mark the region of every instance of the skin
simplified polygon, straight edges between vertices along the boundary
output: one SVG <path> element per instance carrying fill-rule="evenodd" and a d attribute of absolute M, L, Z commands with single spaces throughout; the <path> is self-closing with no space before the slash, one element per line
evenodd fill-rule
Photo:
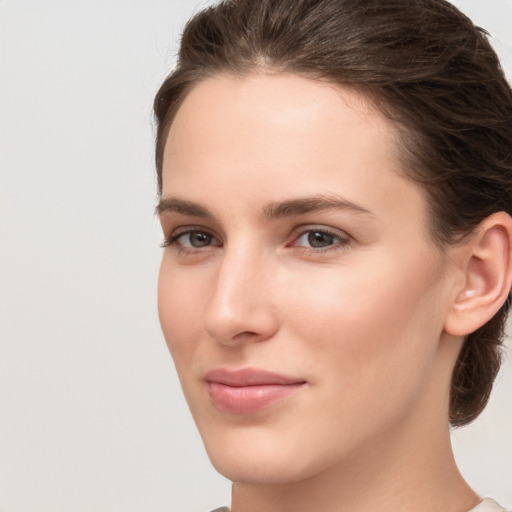
<path fill-rule="evenodd" d="M 192 413 L 214 467 L 234 482 L 232 512 L 275 511 L 467 511 L 480 501 L 460 476 L 453 459 L 448 431 L 448 400 L 451 374 L 463 337 L 449 333 L 445 325 L 453 319 L 453 305 L 467 282 L 463 262 L 467 262 L 467 249 L 463 245 L 440 250 L 429 236 L 426 198 L 418 185 L 406 177 L 400 168 L 395 128 L 358 93 L 293 75 L 261 73 L 242 78 L 224 75 L 201 82 L 188 95 L 174 119 L 164 153 L 162 198 L 160 216 L 164 234 L 171 242 L 164 249 L 159 282 L 159 311 L 162 327 Z M 211 400 L 203 375 L 214 368 L 257 368 L 302 379 L 306 383 L 294 394 L 250 415 L 221 412 Z M 304 206 L 288 209 L 286 216 L 276 204 L 310 197 L 331 201 L 329 207 L 306 212 Z M 313 232 L 320 233 L 321 247 L 312 247 Z M 347 203 L 342 209 L 332 205 L 341 198 Z"/>

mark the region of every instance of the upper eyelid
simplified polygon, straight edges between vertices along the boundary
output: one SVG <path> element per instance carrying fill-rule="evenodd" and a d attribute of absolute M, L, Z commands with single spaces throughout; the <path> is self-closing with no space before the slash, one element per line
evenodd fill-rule
<path fill-rule="evenodd" d="M 302 235 L 308 232 L 313 231 L 325 232 L 337 236 L 349 238 L 353 237 L 345 230 L 328 226 L 322 225 L 309 224 L 305 225 L 299 226 L 294 230 L 295 236 Z"/>
<path fill-rule="evenodd" d="M 168 230 L 170 237 L 178 236 L 184 234 L 191 232 L 204 232 L 209 234 L 219 239 L 219 236 L 216 231 L 210 228 L 198 225 L 191 224 L 189 225 L 184 225 Z"/>
<path fill-rule="evenodd" d="M 291 238 L 295 240 L 299 237 L 311 231 L 322 231 L 341 238 L 345 238 L 352 239 L 353 237 L 345 230 L 321 224 L 308 223 L 299 225 L 293 228 L 288 238 Z M 182 236 L 192 232 L 204 232 L 210 235 L 219 241 L 222 241 L 222 237 L 214 229 L 199 225 L 189 224 L 191 225 L 184 225 L 167 231 L 171 233 L 165 237 L 165 243 L 171 242 Z"/>

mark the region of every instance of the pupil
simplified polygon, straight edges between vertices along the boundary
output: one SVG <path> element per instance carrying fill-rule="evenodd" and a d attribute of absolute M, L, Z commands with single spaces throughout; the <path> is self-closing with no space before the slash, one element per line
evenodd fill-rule
<path fill-rule="evenodd" d="M 321 232 L 311 232 L 308 236 L 308 240 L 309 244 L 313 247 L 325 247 L 331 245 L 334 241 L 334 236 L 327 233 Z"/>
<path fill-rule="evenodd" d="M 209 245 L 211 241 L 211 236 L 205 233 L 197 232 L 198 233 L 193 233 L 191 237 L 190 236 L 191 245 L 194 247 L 201 247 Z"/>

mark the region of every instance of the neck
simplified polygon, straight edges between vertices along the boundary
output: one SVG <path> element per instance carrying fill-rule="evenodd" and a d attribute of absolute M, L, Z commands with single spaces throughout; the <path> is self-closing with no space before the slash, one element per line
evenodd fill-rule
<path fill-rule="evenodd" d="M 448 428 L 436 429 L 423 422 L 415 433 L 410 424 L 396 430 L 389 436 L 361 449 L 342 465 L 330 468 L 312 478 L 298 482 L 275 485 L 234 483 L 232 498 L 232 512 L 304 512 L 314 510 L 318 512 L 330 511 L 345 512 L 393 512 L 412 509 L 417 512 L 430 512 L 442 510 L 446 512 L 466 512 L 476 505 L 480 500 L 463 479 L 456 466 L 451 446 Z"/>

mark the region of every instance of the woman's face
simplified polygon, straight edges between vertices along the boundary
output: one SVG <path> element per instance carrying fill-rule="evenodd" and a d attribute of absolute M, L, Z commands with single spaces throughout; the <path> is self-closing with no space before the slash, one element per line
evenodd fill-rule
<path fill-rule="evenodd" d="M 435 247 L 429 237 L 426 200 L 419 187 L 401 174 L 393 125 L 367 104 L 360 94 L 290 74 L 255 74 L 249 77 L 221 76 L 203 81 L 188 94 L 172 125 L 164 154 L 161 222 L 168 244 L 164 249 L 159 282 L 159 311 L 162 327 L 192 413 L 214 466 L 231 480 L 245 482 L 287 482 L 300 480 L 369 455 L 408 441 L 435 421 L 447 425 L 449 378 L 456 351 L 448 348 L 444 324 L 456 280 L 460 279 L 448 254 Z"/>

